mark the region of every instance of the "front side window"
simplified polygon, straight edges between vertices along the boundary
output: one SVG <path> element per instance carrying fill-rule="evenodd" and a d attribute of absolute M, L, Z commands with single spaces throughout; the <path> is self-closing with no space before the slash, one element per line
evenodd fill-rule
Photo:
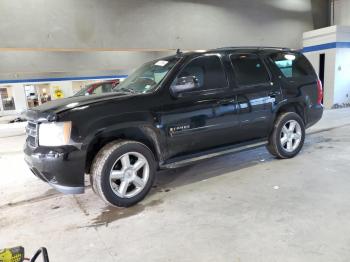
<path fill-rule="evenodd" d="M 167 74 L 175 65 L 178 62 L 179 58 L 174 57 L 168 59 L 160 60 L 149 62 L 145 64 L 139 68 L 133 73 L 126 78 L 126 79 L 113 89 L 113 91 L 118 92 L 143 93 L 148 93 L 154 91 L 158 84 L 164 79 Z"/>
<path fill-rule="evenodd" d="M 313 70 L 311 65 L 308 61 L 303 55 L 294 53 L 279 53 L 271 56 L 271 58 L 274 63 L 279 69 L 285 78 L 296 78 L 311 75 L 313 75 Z"/>
<path fill-rule="evenodd" d="M 196 85 L 196 91 L 224 88 L 228 86 L 225 72 L 222 64 L 220 58 L 216 55 L 208 55 L 193 59 L 192 61 L 187 64 L 177 77 L 174 82 L 179 81 L 177 80 L 192 77 L 195 79 Z"/>
<path fill-rule="evenodd" d="M 264 65 L 261 60 L 257 55 L 253 54 L 242 54 L 240 55 L 231 55 L 230 58 L 235 74 L 236 81 L 239 86 L 247 86 L 270 82 L 270 78 L 268 73 Z"/>

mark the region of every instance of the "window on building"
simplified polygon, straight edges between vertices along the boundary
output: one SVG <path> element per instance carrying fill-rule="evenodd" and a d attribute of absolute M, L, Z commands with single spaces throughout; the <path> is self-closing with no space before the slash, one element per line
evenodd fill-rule
<path fill-rule="evenodd" d="M 15 106 L 14 98 L 12 94 L 12 87 L 10 86 L 7 86 L 0 88 L 0 96 L 3 109 L 4 110 L 14 110 L 16 109 Z"/>
<path fill-rule="evenodd" d="M 257 55 L 251 54 L 242 54 L 240 55 L 231 55 L 230 57 L 233 68 L 235 73 L 236 81 L 239 86 L 247 86 L 270 82 L 270 78 L 265 66 Z"/>

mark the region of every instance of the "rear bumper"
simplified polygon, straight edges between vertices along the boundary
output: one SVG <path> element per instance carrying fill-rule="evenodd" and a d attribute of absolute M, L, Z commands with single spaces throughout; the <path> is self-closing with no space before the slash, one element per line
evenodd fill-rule
<path fill-rule="evenodd" d="M 307 113 L 307 123 L 306 127 L 308 128 L 317 123 L 322 117 L 324 108 L 323 109 L 323 105 L 314 105 L 310 107 Z"/>
<path fill-rule="evenodd" d="M 52 148 L 44 147 L 38 147 L 34 149 L 30 147 L 26 144 L 24 150 L 25 156 L 25 160 L 33 174 L 45 182 L 49 184 L 58 191 L 67 194 L 79 194 L 84 193 L 84 168 L 85 156 L 83 152 L 72 146 Z"/>

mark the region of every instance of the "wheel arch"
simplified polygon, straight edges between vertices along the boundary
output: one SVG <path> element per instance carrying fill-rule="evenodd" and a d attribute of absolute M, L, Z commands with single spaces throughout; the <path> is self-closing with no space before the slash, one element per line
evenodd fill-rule
<path fill-rule="evenodd" d="M 285 102 L 280 104 L 279 107 L 275 108 L 274 117 L 275 120 L 281 113 L 288 112 L 294 112 L 298 114 L 302 119 L 305 125 L 307 124 L 307 115 L 305 109 L 306 105 L 302 101 L 294 100 L 292 101 L 285 101 Z"/>
<path fill-rule="evenodd" d="M 156 162 L 162 161 L 161 142 L 159 138 L 160 137 L 156 130 L 148 125 L 136 125 L 134 126 L 122 127 L 117 129 L 105 130 L 94 135 L 92 139 L 86 144 L 85 173 L 90 173 L 90 169 L 94 158 L 101 148 L 107 144 L 113 141 L 118 140 L 130 140 L 139 142 L 147 146 L 151 150 L 154 155 Z"/>

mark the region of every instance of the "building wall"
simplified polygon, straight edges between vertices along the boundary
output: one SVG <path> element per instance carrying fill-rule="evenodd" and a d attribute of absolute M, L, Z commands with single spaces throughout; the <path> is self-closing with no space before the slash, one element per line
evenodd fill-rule
<path fill-rule="evenodd" d="M 169 55 L 169 52 L 120 52 L 116 51 L 96 52 L 54 52 L 22 51 L 1 51 L 0 45 L 0 81 L 7 80 L 45 78 L 76 77 L 87 76 L 124 75 L 128 73 L 134 68 L 147 61 L 153 60 L 162 56 Z M 175 50 L 170 53 L 175 53 Z"/>
<path fill-rule="evenodd" d="M 324 104 L 326 108 L 331 108 L 341 106 L 347 106 L 350 102 L 350 54 L 350 26 L 341 26 L 337 25 L 304 33 L 303 37 L 304 46 L 304 50 L 310 50 L 311 46 L 314 50 L 305 52 L 305 54 L 312 64 L 317 72 L 319 72 L 319 55 L 323 53 L 325 56 L 325 63 L 324 100 Z"/>
<path fill-rule="evenodd" d="M 325 61 L 324 80 L 323 85 L 324 93 L 324 97 L 323 102 L 325 107 L 327 108 L 331 108 L 334 104 L 334 97 L 335 75 L 335 67 L 336 53 L 336 49 L 329 49 L 327 50 L 323 50 L 312 52 L 305 53 L 305 55 L 311 63 L 313 66 L 317 74 L 319 74 L 319 68 L 320 54 L 325 54 Z"/>
<path fill-rule="evenodd" d="M 349 14 L 350 10 L 350 0 L 335 0 L 334 3 L 334 23 L 335 25 L 339 25 L 350 26 L 350 18 Z"/>
<path fill-rule="evenodd" d="M 302 32 L 314 29 L 315 17 L 321 17 L 324 12 L 318 3 L 325 0 L 164 0 L 44 0 L 28 0 L 24 1 L 0 0 L 0 79 L 20 79 L 49 77 L 53 76 L 127 74 L 139 64 L 175 52 L 176 48 L 187 49 L 204 49 L 236 45 L 253 45 L 282 46 L 300 48 Z"/>
<path fill-rule="evenodd" d="M 339 106 L 346 105 L 350 106 L 350 74 L 349 76 L 350 70 L 350 48 L 340 48 L 336 50 L 337 54 L 336 53 L 335 72 L 335 87 L 336 87 L 334 99 L 334 104 Z"/>
<path fill-rule="evenodd" d="M 49 86 L 50 86 L 51 96 L 53 100 L 55 99 L 55 95 L 54 93 L 56 89 L 57 89 L 61 90 L 63 94 L 63 98 L 69 97 L 73 95 L 74 94 L 73 89 L 72 81 L 60 81 L 58 82 L 51 82 Z"/>
<path fill-rule="evenodd" d="M 16 108 L 16 112 L 21 112 L 27 109 L 27 103 L 25 95 L 25 91 L 24 89 L 23 84 L 15 84 L 11 86 L 14 94 L 14 99 Z"/>
<path fill-rule="evenodd" d="M 0 4 L 0 31 L 2 47 L 24 48 L 102 48 L 125 49 L 135 48 L 156 49 L 182 48 L 187 49 L 206 49 L 220 46 L 243 45 L 280 45 L 300 48 L 302 32 L 313 29 L 312 10 L 311 0 L 203 0 L 73 0 L 28 0 L 24 1 L 2 0 Z"/>

